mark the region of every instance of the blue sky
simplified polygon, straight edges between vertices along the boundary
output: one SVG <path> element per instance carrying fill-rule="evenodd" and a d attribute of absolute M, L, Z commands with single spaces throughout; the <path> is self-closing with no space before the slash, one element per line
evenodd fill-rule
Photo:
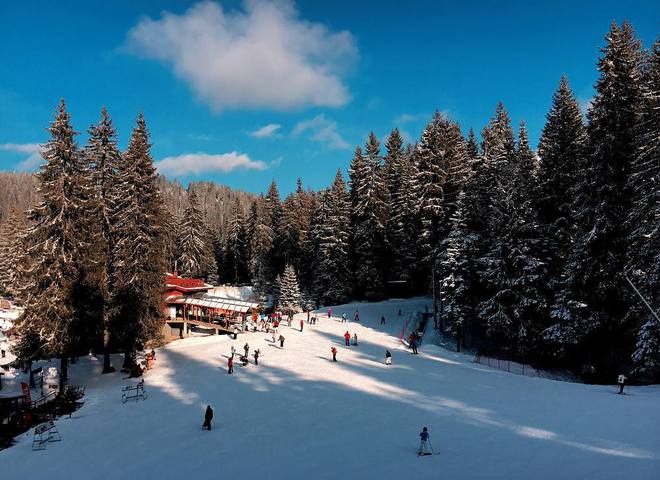
<path fill-rule="evenodd" d="M 1 2 L 0 15 L 2 74 L 0 78 L 0 170 L 30 169 L 38 164 L 38 145 L 47 139 L 46 129 L 60 98 L 66 99 L 82 144 L 87 127 L 98 119 L 101 106 L 109 108 L 124 147 L 138 111 L 143 111 L 152 134 L 153 153 L 163 174 L 183 180 L 210 180 L 255 192 L 264 191 L 271 179 L 276 179 L 283 193 L 293 190 L 297 176 L 314 189 L 329 185 L 337 168 L 347 169 L 354 148 L 372 129 L 382 140 L 396 125 L 414 142 L 436 108 L 458 121 L 466 132 L 471 126 L 479 133 L 501 99 L 516 123 L 524 118 L 535 146 L 560 75 L 566 73 L 579 100 L 586 106 L 593 93 L 597 56 L 611 21 L 629 20 L 647 48 L 659 33 L 660 5 L 657 1 L 452 2 L 436 1 L 302 1 L 298 2 L 251 0 L 245 2 L 121 1 L 103 2 L 63 1 Z"/>

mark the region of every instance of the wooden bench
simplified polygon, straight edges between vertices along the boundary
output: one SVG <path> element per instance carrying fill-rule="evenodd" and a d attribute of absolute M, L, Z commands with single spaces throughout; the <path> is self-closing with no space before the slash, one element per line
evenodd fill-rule
<path fill-rule="evenodd" d="M 61 436 L 52 420 L 35 427 L 32 448 L 34 450 L 44 450 L 47 443 L 52 442 L 58 442 L 62 440 Z"/>
<path fill-rule="evenodd" d="M 140 399 L 144 400 L 148 397 L 144 386 L 144 380 L 142 380 L 134 385 L 127 385 L 123 387 L 122 392 L 122 403 L 125 403 L 129 400 L 135 399 L 136 403 Z"/>

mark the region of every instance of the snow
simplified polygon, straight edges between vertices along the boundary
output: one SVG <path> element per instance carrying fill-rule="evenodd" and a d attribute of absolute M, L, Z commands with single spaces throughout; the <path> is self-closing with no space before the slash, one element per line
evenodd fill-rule
<path fill-rule="evenodd" d="M 227 299 L 239 300 L 244 301 L 251 301 L 254 297 L 253 290 L 251 286 L 242 286 L 224 285 L 220 285 L 222 286 L 217 286 L 208 291 L 208 295 L 215 296 Z"/>
<path fill-rule="evenodd" d="M 614 386 L 587 385 L 514 375 L 470 362 L 473 358 L 424 343 L 415 357 L 398 341 L 403 324 L 432 301 L 426 299 L 334 306 L 330 320 L 322 308 L 317 325 L 305 325 L 302 333 L 295 328 L 306 315 L 297 315 L 292 327 L 279 328 L 286 340 L 284 350 L 271 345 L 265 333 L 240 335 L 236 341 L 226 336 L 195 337 L 171 343 L 157 351 L 156 367 L 144 376 L 148 399 L 121 404 L 121 387 L 130 382 L 119 373 L 100 376 L 100 359 L 83 359 L 71 367 L 72 383 L 86 385 L 85 405 L 70 418 L 56 421 L 63 440 L 36 453 L 31 450 L 32 433 L 21 436 L 15 446 L 0 452 L 3 479 L 47 477 L 73 479 L 107 479 L 142 477 L 162 479 L 273 478 L 302 479 L 362 478 L 367 479 L 413 478 L 418 479 L 537 479 L 660 479 L 660 386 L 627 387 L 628 395 L 616 395 Z M 233 344 L 240 352 L 246 341 L 263 353 L 258 366 L 236 367 L 233 375 L 226 374 L 226 357 Z M 441 455 L 416 458 L 421 427 L 429 427 L 432 445 Z M 215 409 L 213 432 L 200 430 L 207 403 Z M 359 334 L 359 346 L 345 347 L 341 335 L 346 331 Z M 384 366 L 385 348 L 393 354 L 393 366 Z M 331 363 L 330 347 L 338 347 L 338 363 Z M 360 314 L 360 323 L 353 322 L 356 307 Z M 381 314 L 386 316 L 386 325 L 379 325 Z M 349 324 L 338 321 L 345 312 Z"/>

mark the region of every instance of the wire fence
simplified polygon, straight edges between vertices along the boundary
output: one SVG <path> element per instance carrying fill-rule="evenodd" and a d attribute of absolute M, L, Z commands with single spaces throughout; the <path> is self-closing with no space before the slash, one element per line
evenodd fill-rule
<path fill-rule="evenodd" d="M 477 363 L 511 373 L 519 375 L 536 377 L 540 376 L 540 371 L 530 365 L 513 361 L 477 354 L 474 359 L 473 362 Z"/>

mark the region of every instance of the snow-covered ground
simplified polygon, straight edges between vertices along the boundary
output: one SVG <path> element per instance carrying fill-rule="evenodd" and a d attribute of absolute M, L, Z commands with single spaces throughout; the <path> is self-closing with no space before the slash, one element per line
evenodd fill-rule
<path fill-rule="evenodd" d="M 400 329 L 408 315 L 430 303 L 427 299 L 333 306 L 333 319 L 321 314 L 315 326 L 305 324 L 303 333 L 298 331 L 300 314 L 292 326 L 280 328 L 285 340 L 284 350 L 272 345 L 263 333 L 241 335 L 236 342 L 225 336 L 184 339 L 158 350 L 156 367 L 145 375 L 148 400 L 121 404 L 121 389 L 127 382 L 121 373 L 100 376 L 97 362 L 87 358 L 72 367 L 73 383 L 86 384 L 85 406 L 69 418 L 56 421 L 64 440 L 34 453 L 31 448 L 32 432 L 19 438 L 18 444 L 0 453 L 1 478 L 100 479 L 143 478 L 168 479 L 440 479 L 660 479 L 660 386 L 628 388 L 629 395 L 615 395 L 615 386 L 595 386 L 519 376 L 471 363 L 472 358 L 424 344 L 416 357 L 399 344 Z M 246 342 L 263 353 L 259 366 L 236 367 L 233 375 L 226 374 L 226 361 L 232 344 L 240 351 Z M 415 454 L 422 425 L 430 429 L 432 445 L 440 455 L 418 458 Z M 207 403 L 216 410 L 212 432 L 200 429 Z M 341 335 L 347 330 L 358 335 L 359 346 L 344 347 Z M 393 352 L 393 366 L 384 366 L 385 348 Z M 339 363 L 330 362 L 330 347 L 337 346 Z M 356 306 L 360 311 L 360 324 L 352 322 Z M 338 317 L 345 312 L 351 322 L 340 324 Z M 387 325 L 379 325 L 380 315 L 386 315 Z"/>

